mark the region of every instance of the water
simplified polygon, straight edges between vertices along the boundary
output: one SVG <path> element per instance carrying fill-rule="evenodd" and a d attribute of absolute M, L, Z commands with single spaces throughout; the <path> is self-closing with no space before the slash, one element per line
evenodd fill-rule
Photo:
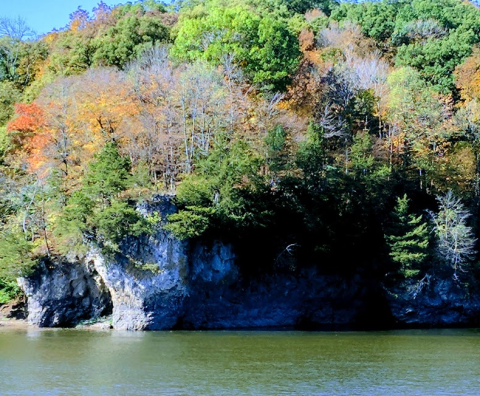
<path fill-rule="evenodd" d="M 405 395 L 480 395 L 480 330 L 448 330 L 334 333 L 280 332 L 169 332 L 147 333 L 99 332 L 72 330 L 8 330 L 0 330 L 0 395 L 49 395 L 119 395 L 123 396 L 158 395 L 348 395 L 382 396 Z"/>

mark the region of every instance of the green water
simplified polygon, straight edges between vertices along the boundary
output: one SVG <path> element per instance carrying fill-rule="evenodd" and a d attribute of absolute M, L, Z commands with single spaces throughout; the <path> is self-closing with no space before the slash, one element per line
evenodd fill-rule
<path fill-rule="evenodd" d="M 168 332 L 146 333 L 95 332 L 71 330 L 32 330 L 0 330 L 0 395 L 122 395 L 358 395 L 480 395 L 480 330 L 464 330 L 325 333 L 285 332 Z"/>

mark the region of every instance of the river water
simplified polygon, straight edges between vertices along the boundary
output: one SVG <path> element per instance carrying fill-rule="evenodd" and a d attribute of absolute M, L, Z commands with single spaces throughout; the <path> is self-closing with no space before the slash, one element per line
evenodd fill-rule
<path fill-rule="evenodd" d="M 306 332 L 166 332 L 134 333 L 69 330 L 20 330 L 0 329 L 0 395 L 49 395 L 118 395 L 122 396 L 165 395 L 359 395 L 371 396 L 416 395 L 480 395 L 480 330 L 442 330 L 326 333 Z"/>

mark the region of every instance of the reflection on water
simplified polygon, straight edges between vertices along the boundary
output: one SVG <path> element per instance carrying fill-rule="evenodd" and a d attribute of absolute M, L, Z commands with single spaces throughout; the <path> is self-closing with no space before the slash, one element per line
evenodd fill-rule
<path fill-rule="evenodd" d="M 1 396 L 20 395 L 163 395 L 387 395 L 480 395 L 480 330 L 448 330 L 330 333 L 284 332 L 167 332 L 145 333 L 101 332 L 69 330 L 45 330 L 29 329 L 24 331 L 16 330 L 0 330 L 0 392 Z"/>

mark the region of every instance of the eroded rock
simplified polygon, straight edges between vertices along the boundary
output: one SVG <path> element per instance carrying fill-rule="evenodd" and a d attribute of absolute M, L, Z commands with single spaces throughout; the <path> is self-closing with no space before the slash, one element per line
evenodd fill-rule
<path fill-rule="evenodd" d="M 442 279 L 431 277 L 420 289 L 418 281 L 407 281 L 388 291 L 387 297 L 395 325 L 401 327 L 439 327 L 462 326 L 478 326 L 480 322 L 480 295 L 475 291 L 451 278 Z"/>
<path fill-rule="evenodd" d="M 87 320 L 99 317 L 111 311 L 111 301 L 108 291 L 100 277 L 93 267 L 78 264 L 64 263 L 51 264 L 47 263 L 41 263 L 33 275 L 26 278 L 19 278 L 18 282 L 27 297 L 28 322 L 39 327 L 68 327 L 76 324 L 82 320 Z"/>
<path fill-rule="evenodd" d="M 218 241 L 181 241 L 160 227 L 154 236 L 139 238 L 129 238 L 121 244 L 121 251 L 113 257 L 107 257 L 97 249 L 92 249 L 82 264 L 43 265 L 32 277 L 20 279 L 20 283 L 28 298 L 28 321 L 39 326 L 67 326 L 105 314 L 112 307 L 112 327 L 121 330 L 218 329 L 279 327 L 322 328 L 413 326 L 449 326 L 478 324 L 480 315 L 480 294 L 470 295 L 466 289 L 449 280 L 432 282 L 414 297 L 408 290 L 410 285 L 400 285 L 395 289 L 384 289 L 380 282 L 358 274 L 350 276 L 324 275 L 315 264 L 273 269 L 268 273 L 245 276 L 239 268 L 234 246 Z M 156 212 L 164 219 L 176 210 L 169 196 L 159 196 L 154 203 L 143 204 L 139 209 L 144 215 Z"/>

